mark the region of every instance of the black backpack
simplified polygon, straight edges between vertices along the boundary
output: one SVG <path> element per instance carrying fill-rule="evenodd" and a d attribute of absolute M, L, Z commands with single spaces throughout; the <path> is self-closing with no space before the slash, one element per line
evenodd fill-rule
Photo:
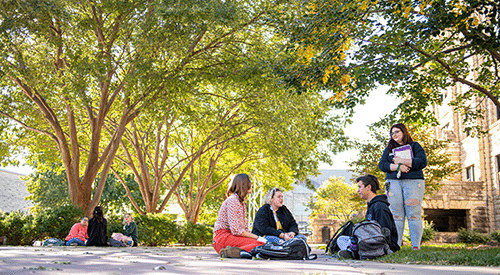
<path fill-rule="evenodd" d="M 267 243 L 261 246 L 255 247 L 250 253 L 254 256 L 258 258 L 264 259 L 281 260 L 313 260 L 317 258 L 317 254 L 310 254 L 311 249 L 304 239 L 297 237 L 279 244 L 277 243 Z"/>
<path fill-rule="evenodd" d="M 326 247 L 325 252 L 326 253 L 334 254 L 341 250 L 340 249 L 337 244 L 337 241 L 340 236 L 351 236 L 353 227 L 355 225 L 350 221 L 348 221 L 342 225 L 335 233 L 331 239 L 329 241 Z"/>

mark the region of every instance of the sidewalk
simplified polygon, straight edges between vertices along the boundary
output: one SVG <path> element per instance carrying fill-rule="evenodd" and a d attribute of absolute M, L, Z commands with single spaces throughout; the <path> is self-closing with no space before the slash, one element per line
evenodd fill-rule
<path fill-rule="evenodd" d="M 402 274 L 500 274 L 500 267 L 469 267 L 447 266 L 405 265 L 386 264 L 368 261 L 343 261 L 326 256 L 323 250 L 313 249 L 313 253 L 318 254 L 318 259 L 310 261 L 280 261 L 229 259 L 220 259 L 211 247 L 148 247 L 120 248 L 108 247 L 104 248 L 92 247 L 30 247 L 0 246 L 0 274 L 123 274 L 127 273 L 136 274 L 282 274 L 340 274 L 344 275 L 375 274 L 393 275 Z"/>

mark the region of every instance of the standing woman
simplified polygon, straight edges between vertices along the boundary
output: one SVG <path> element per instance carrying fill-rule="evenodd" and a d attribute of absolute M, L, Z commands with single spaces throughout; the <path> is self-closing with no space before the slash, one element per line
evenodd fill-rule
<path fill-rule="evenodd" d="M 405 125 L 401 123 L 392 126 L 390 130 L 390 139 L 387 146 L 384 151 L 378 165 L 380 170 L 386 173 L 386 182 L 385 189 L 398 232 L 398 245 L 402 246 L 402 242 L 405 220 L 407 218 L 410 235 L 412 248 L 419 251 L 423 232 L 422 211 L 422 202 L 425 190 L 424 176 L 422 171 L 427 165 L 427 158 L 424 150 L 420 144 L 413 141 Z M 402 149 L 404 145 L 409 145 L 411 152 L 406 158 L 394 156 L 394 149 L 399 148 L 397 151 Z"/>
<path fill-rule="evenodd" d="M 92 217 L 88 223 L 88 232 L 89 238 L 86 243 L 87 246 L 107 246 L 107 221 L 104 217 L 102 208 L 100 206 L 96 206 L 93 211 Z"/>
<path fill-rule="evenodd" d="M 233 179 L 229 185 L 226 195 L 227 197 L 221 206 L 214 227 L 213 247 L 220 256 L 230 258 L 251 257 L 250 252 L 254 247 L 262 245 L 267 241 L 263 238 L 258 236 L 249 231 L 247 218 L 246 203 L 247 195 L 251 193 L 252 185 L 248 175 L 244 174 L 238 174 Z"/>

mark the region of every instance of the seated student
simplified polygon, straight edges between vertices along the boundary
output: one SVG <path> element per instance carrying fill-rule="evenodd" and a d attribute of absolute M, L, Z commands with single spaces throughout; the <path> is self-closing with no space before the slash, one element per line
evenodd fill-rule
<path fill-rule="evenodd" d="M 84 216 L 79 223 L 75 223 L 72 227 L 70 231 L 68 236 L 65 238 L 67 247 L 68 246 L 76 246 L 80 245 L 81 246 L 85 246 L 85 242 L 86 242 L 88 238 L 87 231 L 88 221 L 88 217 Z"/>
<path fill-rule="evenodd" d="M 283 203 L 283 192 L 278 188 L 273 188 L 268 191 L 264 197 L 264 204 L 257 212 L 254 220 L 252 233 L 260 236 L 264 236 L 268 242 L 277 242 L 277 243 L 291 239 L 295 237 L 300 237 L 306 240 L 305 236 L 299 234 L 298 226 L 292 214 Z"/>
<path fill-rule="evenodd" d="M 128 213 L 124 215 L 124 220 L 125 224 L 124 228 L 125 232 L 124 234 L 120 233 L 113 233 L 111 237 L 115 240 L 120 241 L 124 243 L 129 246 L 137 246 L 138 242 L 138 232 L 136 223 L 133 221 L 133 217 L 132 214 Z"/>
<path fill-rule="evenodd" d="M 386 236 L 389 241 L 390 250 L 393 252 L 400 250 L 398 243 L 398 234 L 392 213 L 389 208 L 389 203 L 386 195 L 377 195 L 376 192 L 380 189 L 378 179 L 372 175 L 366 175 L 356 179 L 358 187 L 357 191 L 360 197 L 361 198 L 367 201 L 368 207 L 365 217 L 368 220 L 374 220 L 378 222 L 382 229 L 382 233 Z M 346 250 L 339 251 L 339 256 L 347 258 L 352 257 L 352 254 Z"/>
<path fill-rule="evenodd" d="M 89 221 L 88 228 L 88 235 L 89 237 L 86 243 L 87 246 L 108 246 L 107 239 L 107 221 L 104 217 L 102 208 L 99 206 L 95 206 L 92 217 Z"/>
<path fill-rule="evenodd" d="M 265 239 L 254 234 L 249 231 L 247 219 L 246 204 L 247 195 L 251 193 L 252 185 L 248 175 L 244 174 L 238 174 L 232 180 L 228 187 L 226 194 L 227 197 L 221 206 L 214 227 L 213 241 L 212 245 L 221 258 L 241 258 L 239 257 L 249 258 L 253 257 L 249 252 L 255 247 L 262 245 L 266 243 Z"/>

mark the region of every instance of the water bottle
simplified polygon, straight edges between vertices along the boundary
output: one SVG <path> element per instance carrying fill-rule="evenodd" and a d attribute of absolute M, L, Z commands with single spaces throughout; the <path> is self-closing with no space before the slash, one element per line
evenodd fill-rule
<path fill-rule="evenodd" d="M 351 238 L 351 242 L 350 247 L 351 251 L 358 251 L 358 240 L 356 236 L 352 236 Z"/>

